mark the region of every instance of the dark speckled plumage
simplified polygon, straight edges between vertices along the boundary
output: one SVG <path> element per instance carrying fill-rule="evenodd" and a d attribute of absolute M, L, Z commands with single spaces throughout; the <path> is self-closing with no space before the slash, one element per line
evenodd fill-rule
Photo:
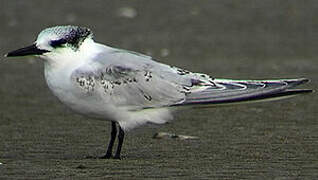
<path fill-rule="evenodd" d="M 86 38 L 93 35 L 90 29 L 85 27 L 71 26 L 56 26 L 58 27 L 49 28 L 43 31 L 40 35 L 43 34 L 45 35 L 46 34 L 54 32 L 57 36 L 58 37 L 56 40 L 52 40 L 50 41 L 50 45 L 55 48 L 58 47 L 60 47 L 67 44 L 77 49 L 85 38 Z"/>

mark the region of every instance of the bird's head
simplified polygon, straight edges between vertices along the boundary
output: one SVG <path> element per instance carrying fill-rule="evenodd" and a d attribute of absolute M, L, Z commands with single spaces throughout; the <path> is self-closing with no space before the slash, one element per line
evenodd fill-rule
<path fill-rule="evenodd" d="M 9 52 L 5 56 L 9 57 L 24 56 L 40 56 L 45 59 L 49 59 L 51 57 L 68 54 L 69 55 L 75 53 L 80 50 L 80 48 L 84 41 L 88 40 L 92 40 L 93 35 L 90 29 L 84 27 L 72 26 L 58 26 L 54 27 L 48 28 L 40 32 L 35 42 L 30 46 L 13 51 Z"/>

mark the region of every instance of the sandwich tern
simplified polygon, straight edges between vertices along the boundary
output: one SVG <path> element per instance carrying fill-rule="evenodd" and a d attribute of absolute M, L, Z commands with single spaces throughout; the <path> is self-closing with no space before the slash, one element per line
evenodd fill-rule
<path fill-rule="evenodd" d="M 34 43 L 30 46 L 7 53 L 6 57 L 25 56 L 30 55 L 39 57 L 44 60 L 44 66 L 45 78 L 49 88 L 60 101 L 76 112 L 89 117 L 111 121 L 111 134 L 109 143 L 106 153 L 103 158 L 111 158 L 120 159 L 120 155 L 125 133 L 129 130 L 147 123 L 162 124 L 172 119 L 171 110 L 183 106 L 208 106 L 231 103 L 249 102 L 279 99 L 313 91 L 309 89 L 290 89 L 298 85 L 308 82 L 306 78 L 269 80 L 244 80 L 218 79 L 202 73 L 195 73 L 176 67 L 157 62 L 149 56 L 100 44 L 94 41 L 92 32 L 89 28 L 68 25 L 48 28 L 41 31 Z M 117 134 L 117 124 L 119 129 L 118 136 L 118 146 L 114 157 L 112 151 Z"/>

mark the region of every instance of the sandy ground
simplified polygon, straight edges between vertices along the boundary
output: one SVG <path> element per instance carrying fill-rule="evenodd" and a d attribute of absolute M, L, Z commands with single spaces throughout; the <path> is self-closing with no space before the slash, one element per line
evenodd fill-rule
<path fill-rule="evenodd" d="M 166 179 L 194 179 L 316 179 L 318 175 L 318 148 L 317 93 L 277 102 L 208 109 L 193 109 L 176 114 L 175 121 L 163 126 L 144 128 L 128 133 L 123 149 L 123 160 L 107 160 L 84 158 L 88 156 L 97 157 L 105 152 L 110 130 L 110 123 L 106 121 L 97 121 L 73 114 L 53 96 L 47 87 L 43 75 L 43 63 L 37 58 L 17 58 L 7 59 L 1 56 L 0 67 L 0 163 L 0 179 L 100 179 L 104 178 L 127 179 L 159 178 Z M 261 79 L 306 77 L 312 80 L 305 88 L 317 89 L 318 85 L 318 40 L 317 1 L 279 1 L 275 0 L 219 1 L 174 0 L 164 1 L 105 1 L 99 0 L 83 2 L 75 1 L 46 1 L 40 0 L 26 1 L 12 0 L 8 1 L 0 0 L 0 54 L 31 44 L 43 28 L 63 24 L 68 24 L 88 26 L 94 31 L 96 40 L 113 46 L 149 54 L 162 62 L 178 66 L 193 71 L 204 72 L 216 77 L 246 79 Z M 153 134 L 159 131 L 198 136 L 199 140 L 184 141 L 174 139 L 162 140 L 152 139 Z"/>

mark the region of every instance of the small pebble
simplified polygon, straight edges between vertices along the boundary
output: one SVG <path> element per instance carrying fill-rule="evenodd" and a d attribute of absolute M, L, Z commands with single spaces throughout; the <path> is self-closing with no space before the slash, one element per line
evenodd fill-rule
<path fill-rule="evenodd" d="M 153 137 L 155 139 L 164 139 L 168 138 L 175 139 L 186 140 L 195 139 L 199 139 L 198 137 L 194 136 L 181 135 L 177 135 L 172 133 L 162 132 L 157 132 L 159 133 L 155 133 Z"/>

